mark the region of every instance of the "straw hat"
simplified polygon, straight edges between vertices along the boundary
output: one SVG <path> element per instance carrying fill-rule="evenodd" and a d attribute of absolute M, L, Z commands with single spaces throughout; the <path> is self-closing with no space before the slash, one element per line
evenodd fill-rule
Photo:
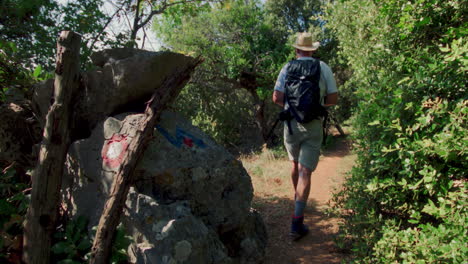
<path fill-rule="evenodd" d="M 313 42 L 312 36 L 311 33 L 305 32 L 301 32 L 303 33 L 299 33 L 297 37 L 296 42 L 293 46 L 294 47 L 301 50 L 308 51 L 314 51 L 318 49 L 320 45 L 320 43 L 318 42 Z"/>

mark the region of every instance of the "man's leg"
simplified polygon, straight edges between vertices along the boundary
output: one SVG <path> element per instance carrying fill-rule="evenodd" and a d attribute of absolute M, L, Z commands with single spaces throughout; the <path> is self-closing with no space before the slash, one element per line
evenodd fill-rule
<path fill-rule="evenodd" d="M 288 135 L 285 129 L 285 144 L 291 160 L 297 160 L 297 182 L 294 182 L 295 178 L 292 176 L 295 187 L 295 207 L 294 214 L 292 218 L 291 233 L 291 238 L 295 240 L 299 239 L 308 233 L 308 228 L 303 224 L 304 220 L 304 213 L 309 195 L 311 186 L 311 175 L 317 165 L 319 157 L 322 138 L 322 125 L 320 120 L 314 120 L 314 121 L 304 125 L 295 134 L 296 141 L 286 140 Z M 297 143 L 294 146 L 291 142 Z"/>
<path fill-rule="evenodd" d="M 295 187 L 295 210 L 294 217 L 298 218 L 303 217 L 305 208 L 307 203 L 307 201 L 310 191 L 311 179 L 311 175 L 312 171 L 308 168 L 299 163 L 298 170 L 298 176 L 297 181 Z"/>
<path fill-rule="evenodd" d="M 294 190 L 294 200 L 296 200 L 297 194 L 296 192 L 297 188 L 299 173 L 299 169 L 298 162 L 296 161 L 292 161 L 293 165 L 291 172 L 291 178 Z"/>
<path fill-rule="evenodd" d="M 296 196 L 298 201 L 301 201 L 306 203 L 309 196 L 311 184 L 311 175 L 312 171 L 308 168 L 304 166 L 300 163 L 298 167 L 298 176 L 299 174 L 296 190 Z"/>
<path fill-rule="evenodd" d="M 292 220 L 291 231 L 290 235 L 293 240 L 297 240 L 305 236 L 308 232 L 308 228 L 303 224 L 304 218 L 304 212 L 309 194 L 310 192 L 311 170 L 299 163 L 297 172 L 298 174 L 297 181 L 295 187 L 295 206 L 294 215 Z M 294 183 L 294 177 L 293 180 Z"/>

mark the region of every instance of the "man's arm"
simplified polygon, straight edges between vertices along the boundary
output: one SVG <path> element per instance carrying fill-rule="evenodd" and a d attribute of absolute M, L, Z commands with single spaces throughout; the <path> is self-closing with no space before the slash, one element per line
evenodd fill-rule
<path fill-rule="evenodd" d="M 324 106 L 327 107 L 332 106 L 337 104 L 338 100 L 338 93 L 336 92 L 337 93 L 332 93 L 327 95 L 325 99 L 325 103 Z"/>
<path fill-rule="evenodd" d="M 323 77 L 323 79 L 327 88 L 327 94 L 324 101 L 324 105 L 325 107 L 329 107 L 337 104 L 338 100 L 338 91 L 335 79 L 333 74 L 330 68 L 326 63 L 322 62 L 321 63 L 321 77 Z"/>
<path fill-rule="evenodd" d="M 272 98 L 274 103 L 282 107 L 284 107 L 284 93 L 280 91 L 276 90 L 274 90 L 273 94 L 273 98 Z"/>
<path fill-rule="evenodd" d="M 273 102 L 278 105 L 282 107 L 284 107 L 284 99 L 285 95 L 284 92 L 284 88 L 287 70 L 288 64 L 286 64 L 281 70 L 276 81 L 272 98 Z"/>

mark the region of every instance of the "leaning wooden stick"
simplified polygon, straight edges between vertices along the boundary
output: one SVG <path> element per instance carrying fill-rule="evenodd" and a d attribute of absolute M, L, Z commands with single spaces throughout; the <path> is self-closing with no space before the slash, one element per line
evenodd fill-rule
<path fill-rule="evenodd" d="M 123 162 L 115 176 L 108 199 L 104 207 L 103 213 L 100 219 L 96 235 L 92 249 L 90 264 L 107 264 L 109 261 L 115 231 L 120 219 L 130 186 L 133 181 L 134 170 L 148 143 L 153 133 L 154 128 L 162 112 L 176 97 L 180 92 L 183 86 L 189 79 L 192 72 L 201 61 L 200 59 L 195 59 L 192 63 L 174 73 L 164 81 L 162 85 L 156 89 L 151 99 L 148 103 L 143 118 L 136 129 L 135 135 L 131 140 L 123 158 Z"/>
<path fill-rule="evenodd" d="M 50 257 L 51 237 L 55 229 L 60 201 L 60 190 L 64 164 L 70 143 L 69 126 L 73 110 L 72 97 L 78 87 L 79 75 L 79 53 L 81 36 L 71 31 L 62 31 L 58 39 L 54 89 L 54 102 L 47 115 L 39 156 L 39 160 L 32 177 L 32 190 L 31 201 L 26 218 L 24 232 L 24 242 L 23 261 L 29 264 L 50 264 Z"/>

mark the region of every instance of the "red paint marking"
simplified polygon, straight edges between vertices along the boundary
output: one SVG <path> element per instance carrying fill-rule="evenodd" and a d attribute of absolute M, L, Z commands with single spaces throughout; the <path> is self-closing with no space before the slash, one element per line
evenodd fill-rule
<path fill-rule="evenodd" d="M 114 134 L 111 139 L 107 140 L 104 144 L 101 154 L 103 161 L 105 166 L 107 166 L 111 168 L 115 168 L 119 166 L 122 162 L 124 156 L 128 147 L 128 142 L 127 135 Z"/>
<path fill-rule="evenodd" d="M 184 144 L 191 148 L 191 146 L 192 148 L 194 144 L 192 139 L 188 137 L 184 137 L 183 142 Z"/>

